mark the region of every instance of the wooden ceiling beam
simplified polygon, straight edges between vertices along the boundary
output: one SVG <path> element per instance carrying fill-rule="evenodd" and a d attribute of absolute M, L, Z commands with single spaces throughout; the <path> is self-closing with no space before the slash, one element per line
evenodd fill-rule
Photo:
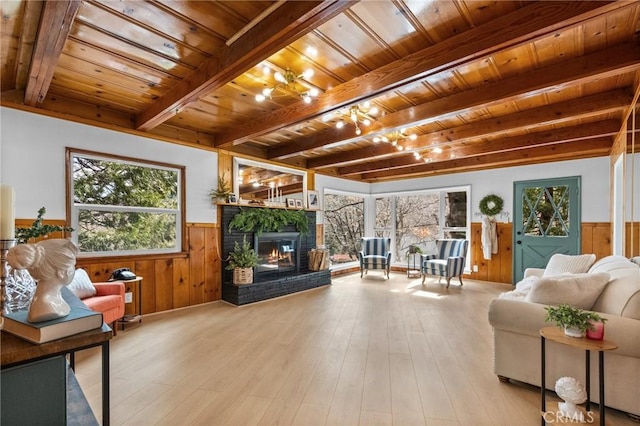
<path fill-rule="evenodd" d="M 465 140 L 507 131 L 531 127 L 541 123 L 545 124 L 560 123 L 564 121 L 618 111 L 628 105 L 632 97 L 628 89 L 619 89 L 584 97 L 576 101 L 572 100 L 538 108 L 445 130 L 429 133 L 419 136 L 416 140 L 403 143 L 406 149 L 415 149 L 450 141 L 460 142 Z M 282 144 L 268 150 L 269 160 L 281 159 L 297 155 L 307 150 L 316 149 L 336 143 L 343 143 L 355 141 L 362 136 L 345 140 L 343 135 L 344 130 L 335 129 L 289 144 Z M 520 91 L 525 91 L 529 76 L 513 77 L 509 83 L 512 87 L 520 87 Z M 476 89 L 460 93 L 458 96 L 461 101 L 455 110 L 462 111 L 468 108 L 464 103 L 465 96 L 478 91 Z M 499 100 L 491 96 L 493 86 L 485 90 L 484 99 L 488 102 L 495 102 Z M 415 115 L 413 121 L 423 119 L 436 120 L 441 116 L 435 115 L 427 116 Z M 332 165 L 319 160 L 312 168 Z M 361 153 L 361 158 L 372 158 L 363 147 Z M 444 115 L 453 113 L 450 109 L 443 108 L 439 111 Z M 370 129 L 365 135 L 369 137 L 373 136 Z M 414 125 L 407 122 L 404 127 L 410 127 Z M 381 136 L 385 132 L 375 132 Z M 389 121 L 396 121 L 392 116 Z M 397 112 L 386 115 L 401 114 Z"/>
<path fill-rule="evenodd" d="M 26 105 L 35 106 L 43 102 L 46 97 L 53 75 L 71 28 L 75 16 L 82 3 L 81 0 L 59 0 L 55 1 L 45 1 L 38 29 L 37 36 L 26 84 L 24 101 Z"/>
<path fill-rule="evenodd" d="M 577 140 L 585 140 L 593 138 L 610 137 L 616 134 L 620 123 L 616 120 L 605 120 L 592 124 L 575 126 L 495 140 L 470 144 L 447 150 L 440 154 L 429 154 L 430 164 L 443 161 L 449 161 L 450 157 L 459 158 L 490 154 L 496 154 L 516 150 L 569 142 Z M 338 168 L 336 173 L 340 176 L 345 176 L 413 166 L 423 160 L 416 160 L 413 154 L 405 154 L 400 157 L 369 162 L 356 165 Z"/>
<path fill-rule="evenodd" d="M 241 144 L 251 139 L 279 129 L 319 117 L 323 114 L 382 94 L 422 80 L 429 76 L 473 61 L 496 52 L 543 36 L 563 28 L 570 28 L 586 20 L 632 4 L 628 1 L 620 2 L 537 2 L 448 39 L 334 87 L 319 96 L 310 104 L 299 102 L 265 115 L 233 130 L 217 135 L 216 147 Z"/>
<path fill-rule="evenodd" d="M 236 77 L 330 19 L 356 3 L 351 1 L 324 0 L 326 1 L 304 1 L 288 2 L 285 7 L 278 8 L 269 15 L 249 29 L 229 46 L 224 48 L 219 56 L 208 59 L 171 89 L 137 117 L 136 126 L 138 130 L 147 130 L 160 124 L 172 117 L 183 108 L 203 96 L 221 87 Z"/>
<path fill-rule="evenodd" d="M 511 151 L 497 156 L 490 154 L 462 159 L 457 159 L 430 164 L 422 164 L 408 167 L 401 171 L 397 169 L 361 174 L 360 179 L 368 182 L 392 179 L 422 177 L 435 174 L 462 172 L 484 169 L 517 166 L 542 162 L 549 162 L 609 155 L 608 154 L 613 142 L 613 137 L 602 137 L 585 141 L 581 140 L 559 144 L 528 149 L 524 151 Z"/>

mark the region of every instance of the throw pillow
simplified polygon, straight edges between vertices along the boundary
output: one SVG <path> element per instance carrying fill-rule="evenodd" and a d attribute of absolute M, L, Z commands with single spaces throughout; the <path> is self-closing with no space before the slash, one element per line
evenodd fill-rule
<path fill-rule="evenodd" d="M 543 277 L 548 277 L 561 275 L 567 273 L 576 274 L 580 274 L 588 272 L 590 266 L 594 263 L 596 258 L 595 254 L 574 255 L 554 254 L 550 259 L 546 268 L 543 274 Z"/>
<path fill-rule="evenodd" d="M 525 301 L 549 305 L 569 304 L 578 308 L 587 310 L 591 309 L 609 281 L 610 277 L 608 273 L 577 274 L 567 274 L 562 276 L 552 277 L 543 277 L 533 283 L 530 290 L 525 299 Z"/>
<path fill-rule="evenodd" d="M 89 297 L 94 296 L 97 292 L 90 279 L 87 273 L 84 269 L 77 269 L 75 272 L 74 277 L 70 284 L 67 286 L 78 298 L 83 299 Z"/>

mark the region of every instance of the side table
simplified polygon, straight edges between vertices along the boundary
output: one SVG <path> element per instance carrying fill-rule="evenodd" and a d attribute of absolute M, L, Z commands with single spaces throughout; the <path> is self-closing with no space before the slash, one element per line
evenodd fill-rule
<path fill-rule="evenodd" d="M 598 367 L 599 381 L 600 426 L 605 426 L 605 399 L 604 376 L 604 352 L 616 349 L 618 347 L 616 343 L 606 340 L 591 340 L 584 338 L 577 338 L 566 336 L 563 330 L 556 326 L 550 326 L 540 329 L 541 343 L 541 426 L 545 425 L 546 402 L 545 394 L 546 390 L 545 375 L 545 340 L 548 339 L 557 343 L 584 350 L 586 367 L 585 378 L 586 382 L 585 384 L 587 395 L 586 406 L 586 410 L 590 412 L 590 351 L 598 351 L 599 357 Z"/>
<path fill-rule="evenodd" d="M 108 426 L 110 422 L 110 377 L 109 340 L 114 336 L 111 329 L 104 323 L 101 328 L 84 332 L 49 342 L 37 345 L 9 334 L 4 331 L 0 332 L 1 360 L 1 368 L 4 369 L 16 366 L 23 365 L 61 355 L 70 355 L 71 368 L 74 369 L 74 352 L 93 347 L 101 347 L 102 363 L 102 426 Z"/>
<path fill-rule="evenodd" d="M 413 278 L 421 276 L 421 253 L 415 253 L 407 252 L 407 278 Z"/>
<path fill-rule="evenodd" d="M 136 285 L 136 294 L 137 304 L 135 312 L 131 314 L 124 315 L 122 319 L 117 322 L 122 326 L 122 330 L 124 330 L 125 326 L 130 323 L 135 322 L 142 323 L 142 295 L 141 286 L 143 279 L 143 277 L 138 276 L 134 279 L 126 281 L 122 281 L 127 288 L 130 283 Z"/>

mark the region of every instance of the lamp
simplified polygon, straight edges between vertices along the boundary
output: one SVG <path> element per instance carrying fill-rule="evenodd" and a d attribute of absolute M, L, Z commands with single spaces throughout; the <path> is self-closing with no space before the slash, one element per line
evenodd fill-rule
<path fill-rule="evenodd" d="M 276 81 L 275 85 L 263 89 L 261 93 L 256 95 L 255 98 L 257 102 L 261 102 L 268 98 L 271 99 L 274 97 L 274 90 L 281 89 L 288 93 L 294 93 L 301 97 L 305 103 L 310 103 L 313 97 L 317 97 L 320 91 L 316 88 L 312 88 L 308 89 L 299 82 L 312 78 L 314 71 L 311 69 L 307 69 L 301 74 L 297 74 L 288 68 L 284 72 L 276 71 L 273 76 Z M 268 66 L 263 66 L 263 73 L 270 74 L 270 70 Z"/>
<path fill-rule="evenodd" d="M 374 106 L 372 108 L 369 101 L 367 101 L 362 104 L 354 105 L 347 108 L 343 108 L 337 111 L 337 114 L 343 116 L 343 118 L 336 122 L 336 127 L 339 129 L 343 128 L 347 123 L 349 121 L 353 123 L 355 127 L 355 131 L 356 135 L 360 135 L 362 132 L 360 125 L 369 126 L 374 117 L 378 112 L 378 108 Z M 322 116 L 322 121 L 325 122 L 329 121 L 334 117 L 334 113 L 329 113 Z"/>

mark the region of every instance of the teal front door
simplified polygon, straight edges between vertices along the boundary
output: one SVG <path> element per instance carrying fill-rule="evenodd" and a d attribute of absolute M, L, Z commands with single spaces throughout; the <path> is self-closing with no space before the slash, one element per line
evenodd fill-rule
<path fill-rule="evenodd" d="M 539 268 L 544 268 L 552 255 L 556 253 L 567 254 L 579 254 L 581 250 L 581 239 L 580 235 L 581 223 L 580 177 L 562 178 L 514 182 L 514 269 L 513 274 L 514 284 L 522 280 L 525 269 L 530 267 Z"/>

